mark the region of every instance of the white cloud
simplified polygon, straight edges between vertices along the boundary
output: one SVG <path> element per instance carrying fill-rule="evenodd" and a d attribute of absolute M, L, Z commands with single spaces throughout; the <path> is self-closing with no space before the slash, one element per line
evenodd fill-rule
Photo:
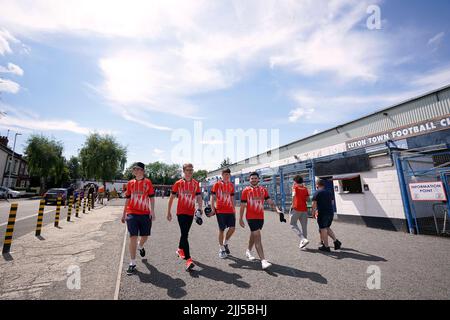
<path fill-rule="evenodd" d="M 357 27 L 365 23 L 367 6 L 375 2 L 367 0 L 341 0 L 293 1 L 259 0 L 222 2 L 201 0 L 187 2 L 171 1 L 108 1 L 104 0 L 92 1 L 85 0 L 71 1 L 44 0 L 28 1 L 0 1 L 2 12 L 0 22 L 20 35 L 47 42 L 46 33 L 75 35 L 81 37 L 103 36 L 103 41 L 110 42 L 99 60 L 99 65 L 103 78 L 102 83 L 96 85 L 98 91 L 113 105 L 114 110 L 127 119 L 153 129 L 170 130 L 167 126 L 154 124 L 151 118 L 140 116 L 149 112 L 160 112 L 188 118 L 198 118 L 201 111 L 191 98 L 199 94 L 230 88 L 247 76 L 255 67 L 268 66 L 285 68 L 306 75 L 328 72 L 339 79 L 373 81 L 379 78 L 380 66 L 387 58 L 382 55 L 389 51 L 388 43 L 372 32 Z"/>
<path fill-rule="evenodd" d="M 11 35 L 7 30 L 1 29 L 0 30 L 0 55 L 5 55 L 6 53 L 11 54 L 12 52 L 11 45 L 10 47 L 10 42 L 18 42 L 18 40 Z M 0 5 L 1 7 L 1 3 L 0 1 Z"/>
<path fill-rule="evenodd" d="M 157 155 L 161 155 L 165 153 L 165 151 L 157 148 L 156 147 L 153 151 L 153 153 Z"/>
<path fill-rule="evenodd" d="M 307 109 L 301 108 L 297 108 L 293 110 L 291 110 L 289 118 L 289 122 L 293 123 L 298 122 L 301 118 L 302 120 L 304 119 L 309 120 L 315 111 L 314 108 Z"/>
<path fill-rule="evenodd" d="M 17 83 L 13 81 L 6 79 L 4 79 L 0 78 L 0 92 L 5 92 L 14 94 L 18 93 L 20 89 L 20 85 Z"/>
<path fill-rule="evenodd" d="M 8 73 L 20 76 L 23 76 L 24 72 L 23 69 L 16 65 L 12 63 L 8 63 L 8 65 L 6 68 L 2 66 L 0 66 L 0 73 Z"/>
<path fill-rule="evenodd" d="M 441 32 L 437 34 L 430 39 L 429 38 L 428 45 L 432 45 L 437 46 L 441 43 L 445 35 L 445 32 Z"/>
<path fill-rule="evenodd" d="M 71 132 L 76 134 L 87 135 L 92 132 L 105 133 L 110 134 L 114 132 L 110 130 L 95 129 L 95 130 L 80 126 L 76 121 L 57 119 L 43 119 L 31 112 L 27 112 L 27 110 L 18 110 L 15 108 L 2 104 L 0 104 L 3 110 L 7 111 L 7 116 L 0 118 L 0 125 L 4 128 L 21 130 L 26 132 L 41 131 L 62 131 Z"/>
<path fill-rule="evenodd" d="M 419 77 L 417 77 L 412 81 L 413 85 L 418 86 L 424 87 L 428 90 L 435 89 L 450 84 L 450 66 L 446 66 L 436 70 L 434 70 L 424 74 Z"/>

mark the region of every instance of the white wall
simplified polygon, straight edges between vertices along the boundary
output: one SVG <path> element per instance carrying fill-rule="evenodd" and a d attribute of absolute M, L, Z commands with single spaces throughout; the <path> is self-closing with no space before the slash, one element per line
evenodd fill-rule
<path fill-rule="evenodd" d="M 363 194 L 340 194 L 335 191 L 337 214 L 346 215 L 392 218 L 405 219 L 404 211 L 397 173 L 395 167 L 387 167 L 385 168 L 373 169 L 369 172 L 364 172 L 360 173 L 362 185 L 369 184 L 369 191 L 363 191 Z M 371 159 L 371 166 L 377 166 L 391 163 L 389 157 L 379 157 Z M 334 181 L 334 187 L 339 186 L 339 181 Z"/>

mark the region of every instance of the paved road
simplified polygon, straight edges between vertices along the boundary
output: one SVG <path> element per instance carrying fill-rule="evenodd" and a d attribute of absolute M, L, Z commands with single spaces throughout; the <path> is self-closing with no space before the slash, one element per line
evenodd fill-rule
<path fill-rule="evenodd" d="M 286 224 L 281 224 L 273 212 L 266 212 L 266 222 L 263 232 L 263 243 L 267 258 L 275 264 L 268 272 L 262 271 L 260 263 L 247 261 L 244 256 L 250 230 L 239 228 L 230 245 L 232 256 L 224 260 L 218 259 L 217 225 L 215 217 L 206 220 L 203 226 L 193 225 L 190 236 L 192 255 L 198 266 L 193 273 L 184 272 L 184 263 L 175 257 L 179 236 L 179 230 L 176 220 L 169 224 L 163 217 L 166 210 L 166 201 L 158 200 L 157 205 L 158 220 L 154 223 L 152 241 L 146 246 L 148 254 L 145 260 L 138 259 L 138 274 L 130 277 L 125 275 L 125 270 L 129 262 L 128 253 L 125 254 L 119 299 L 212 299 L 216 300 L 231 299 L 432 299 L 450 299 L 450 278 L 447 274 L 450 261 L 450 240 L 435 237 L 413 236 L 403 233 L 378 230 L 349 224 L 336 223 L 333 228 L 343 243 L 343 250 L 324 255 L 317 250 L 319 240 L 315 220 L 310 220 L 309 225 L 311 244 L 306 251 L 299 251 L 297 238 Z M 378 266 L 381 271 L 381 290 L 369 290 L 367 286 L 369 266 Z"/>
<path fill-rule="evenodd" d="M 16 221 L 14 230 L 13 239 L 15 239 L 35 230 L 37 221 L 37 216 L 40 200 L 32 200 L 20 199 L 18 200 L 11 200 L 9 203 L 5 201 L 0 201 L 0 245 L 3 246 L 4 237 L 10 209 L 12 203 L 18 203 L 18 209 L 16 217 Z M 56 205 L 46 205 L 44 211 L 44 216 L 43 225 L 53 224 L 55 219 Z M 68 209 L 63 206 L 61 208 L 60 221 L 60 225 L 66 221 Z M 75 218 L 75 211 L 73 208 L 72 213 L 72 217 Z"/>

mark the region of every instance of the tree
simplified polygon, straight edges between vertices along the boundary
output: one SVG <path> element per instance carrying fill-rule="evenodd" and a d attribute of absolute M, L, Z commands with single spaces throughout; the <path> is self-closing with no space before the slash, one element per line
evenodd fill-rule
<path fill-rule="evenodd" d="M 222 168 L 226 168 L 230 166 L 231 164 L 232 166 L 232 163 L 230 159 L 228 158 L 225 159 L 221 162 L 220 166 L 221 170 Z"/>
<path fill-rule="evenodd" d="M 127 152 L 126 148 L 120 145 L 112 135 L 101 135 L 97 133 L 94 133 L 89 135 L 79 153 L 79 157 L 83 174 L 85 178 L 94 179 L 98 181 L 102 181 L 105 186 L 107 181 L 113 181 L 118 171 L 123 171 L 127 160 L 126 158 Z"/>
<path fill-rule="evenodd" d="M 64 171 L 64 157 L 62 156 L 63 148 L 62 142 L 50 139 L 42 135 L 31 135 L 27 141 L 24 153 L 25 154 L 25 158 L 28 163 L 29 172 L 31 176 L 40 177 L 40 184 L 41 192 L 45 190 L 48 182 L 51 177 L 53 177 L 53 182 L 56 183 L 63 179 L 62 175 Z"/>
<path fill-rule="evenodd" d="M 193 178 L 200 182 L 204 181 L 206 179 L 208 172 L 207 170 L 199 170 L 194 172 Z"/>
<path fill-rule="evenodd" d="M 174 184 L 177 180 L 181 178 L 181 166 L 176 164 L 168 164 L 160 162 L 156 162 L 150 163 L 146 166 L 146 175 L 151 179 L 154 184 L 170 185 Z"/>
<path fill-rule="evenodd" d="M 71 181 L 76 180 L 81 178 L 81 167 L 79 158 L 75 156 L 72 156 L 68 162 L 67 165 L 69 171 L 69 175 Z"/>

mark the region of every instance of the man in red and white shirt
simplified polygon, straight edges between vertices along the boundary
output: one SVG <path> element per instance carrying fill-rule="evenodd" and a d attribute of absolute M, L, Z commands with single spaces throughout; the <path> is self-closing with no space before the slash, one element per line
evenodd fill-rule
<path fill-rule="evenodd" d="M 131 261 L 126 274 L 131 275 L 136 271 L 136 249 L 139 249 L 141 257 L 145 257 L 145 252 L 144 245 L 151 234 L 152 223 L 155 219 L 154 206 L 155 208 L 155 193 L 151 180 L 145 177 L 145 164 L 138 162 L 133 165 L 133 174 L 136 178 L 128 182 L 126 190 L 126 198 L 127 198 L 122 217 L 122 223 L 127 223 L 127 227 L 130 235 L 129 252 L 130 250 Z M 139 247 L 138 244 L 138 236 L 140 236 Z"/>
<path fill-rule="evenodd" d="M 309 240 L 307 238 L 308 211 L 307 202 L 310 197 L 309 191 L 303 183 L 303 177 L 299 175 L 294 177 L 294 183 L 292 189 L 292 205 L 290 213 L 290 222 L 291 228 L 296 234 L 300 238 L 300 242 L 299 246 L 302 250 L 309 244 Z M 298 221 L 300 221 L 301 229 L 298 226 Z"/>
<path fill-rule="evenodd" d="M 214 184 L 211 191 L 212 197 L 212 215 L 216 215 L 219 227 L 219 242 L 220 248 L 219 253 L 219 257 L 223 259 L 227 257 L 230 253 L 228 243 L 232 235 L 234 234 L 236 221 L 234 201 L 235 190 L 234 185 L 231 181 L 231 172 L 229 168 L 222 170 L 222 180 Z M 224 234 L 227 227 L 228 229 L 226 236 Z"/>
<path fill-rule="evenodd" d="M 188 239 L 189 233 L 194 217 L 196 209 L 195 205 L 197 201 L 199 211 L 202 211 L 202 201 L 200 185 L 193 177 L 194 169 L 192 164 L 185 164 L 183 167 L 184 178 L 177 181 L 172 188 L 172 194 L 169 200 L 168 207 L 167 218 L 169 222 L 172 220 L 172 215 L 171 211 L 174 199 L 178 197 L 177 212 L 177 219 L 180 227 L 181 235 L 177 253 L 180 258 L 186 260 L 186 271 L 191 271 L 195 266 L 195 265 L 190 255 L 190 249 Z"/>
<path fill-rule="evenodd" d="M 259 175 L 256 171 L 250 174 L 250 185 L 244 189 L 241 196 L 240 217 L 240 222 L 241 227 L 245 228 L 245 224 L 243 219 L 244 211 L 246 211 L 246 217 L 251 233 L 248 248 L 246 252 L 246 256 L 250 261 L 254 261 L 255 259 L 251 252 L 254 246 L 255 246 L 262 263 L 262 268 L 265 269 L 269 268 L 272 264 L 265 259 L 261 238 L 261 233 L 264 223 L 264 204 L 266 200 L 273 210 L 277 212 L 280 216 L 280 222 L 286 222 L 282 211 L 277 208 L 274 202 L 270 197 L 266 188 L 259 185 Z"/>

